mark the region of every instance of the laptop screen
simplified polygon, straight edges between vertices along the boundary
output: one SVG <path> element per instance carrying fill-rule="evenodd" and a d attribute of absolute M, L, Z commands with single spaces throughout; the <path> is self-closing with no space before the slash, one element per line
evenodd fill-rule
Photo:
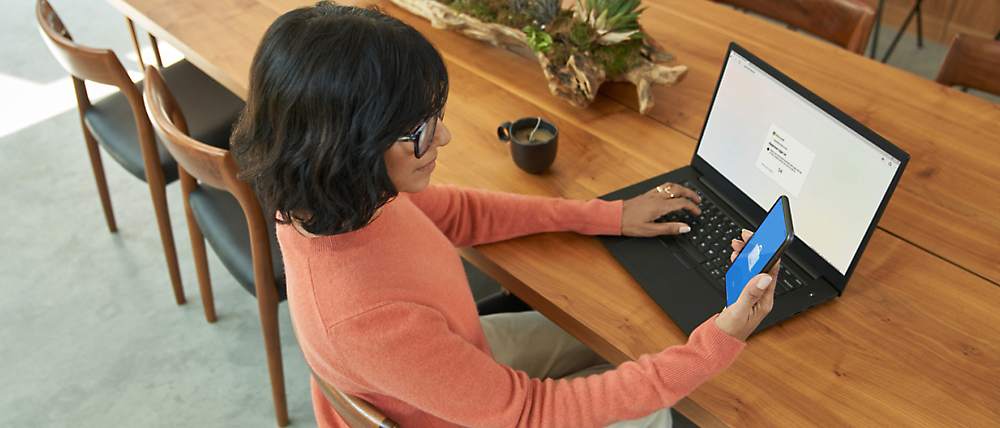
<path fill-rule="evenodd" d="M 842 274 L 847 274 L 900 167 L 900 161 L 735 51 L 731 49 L 696 153 L 763 209 L 767 209 L 781 194 L 788 195 L 797 238 L 810 247 Z"/>

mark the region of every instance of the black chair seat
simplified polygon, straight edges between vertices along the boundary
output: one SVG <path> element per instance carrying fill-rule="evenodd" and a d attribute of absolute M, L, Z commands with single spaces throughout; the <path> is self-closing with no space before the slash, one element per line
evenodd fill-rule
<path fill-rule="evenodd" d="M 497 293 L 484 297 L 476 302 L 477 308 L 480 316 L 498 313 L 513 312 L 526 312 L 534 309 L 516 296 L 512 294 L 506 294 L 502 292 Z"/>
<path fill-rule="evenodd" d="M 183 60 L 163 70 L 163 74 L 175 95 L 188 121 L 189 133 L 193 138 L 215 147 L 228 148 L 231 127 L 244 107 L 243 101 L 187 61 Z M 98 141 L 116 161 L 132 174 L 145 181 L 146 179 L 135 117 L 127 99 L 121 92 L 117 92 L 96 103 L 83 114 L 87 126 Z M 158 139 L 157 146 L 166 181 L 170 183 L 177 179 L 176 163 Z M 141 94 L 142 81 L 136 84 Z"/>
<path fill-rule="evenodd" d="M 201 231 L 224 265 L 243 287 L 252 294 L 256 296 L 250 236 L 249 230 L 244 212 L 236 198 L 228 192 L 201 185 L 189 195 L 189 203 Z M 272 266 L 280 300 L 286 300 L 286 290 L 283 263 L 276 238 L 273 217 L 265 215 L 269 234 Z"/>

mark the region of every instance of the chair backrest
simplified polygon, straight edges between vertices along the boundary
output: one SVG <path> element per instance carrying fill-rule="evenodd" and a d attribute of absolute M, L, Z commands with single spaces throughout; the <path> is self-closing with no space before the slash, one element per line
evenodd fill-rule
<path fill-rule="evenodd" d="M 241 205 L 249 227 L 255 282 L 259 284 L 274 283 L 274 274 L 271 256 L 269 233 L 260 204 L 250 185 L 238 177 L 239 169 L 229 151 L 200 142 L 188 136 L 187 124 L 179 105 L 159 71 L 154 66 L 147 66 L 143 94 L 146 109 L 155 132 L 178 164 L 178 171 L 185 199 L 199 181 L 203 184 L 230 192 Z M 278 302 L 277 289 L 273 287 L 262 288 L 258 285 L 257 298 Z"/>
<path fill-rule="evenodd" d="M 363 399 L 344 393 L 333 386 L 317 374 L 307 359 L 307 365 L 313 378 L 328 401 L 337 413 L 352 428 L 400 428 L 397 423 L 380 412 Z M 297 338 L 302 338 L 298 334 L 294 321 L 292 323 L 293 331 Z"/>
<path fill-rule="evenodd" d="M 875 19 L 875 9 L 861 0 L 714 0 L 714 1 L 727 4 L 774 19 L 817 36 L 859 54 L 864 53 Z"/>
<path fill-rule="evenodd" d="M 143 171 L 146 179 L 151 185 L 162 186 L 166 185 L 151 124 L 143 106 L 141 93 L 114 52 L 109 49 L 102 49 L 83 46 L 75 43 L 61 20 L 47 0 L 36 0 L 36 18 L 43 38 L 52 54 L 67 72 L 71 75 L 81 117 L 92 105 L 88 95 L 84 81 L 88 80 L 117 87 L 121 91 L 128 101 L 136 123 L 143 160 Z"/>
<path fill-rule="evenodd" d="M 42 36 L 52 54 L 62 66 L 74 79 L 74 84 L 79 84 L 78 95 L 87 95 L 81 80 L 87 80 L 115 86 L 121 89 L 135 110 L 142 107 L 141 95 L 114 52 L 108 49 L 93 48 L 75 44 L 64 24 L 47 0 L 38 0 L 36 4 L 36 16 Z M 140 111 L 136 113 L 137 119 L 146 115 Z M 89 108 L 89 99 L 85 104 Z"/>
<path fill-rule="evenodd" d="M 315 373 L 310 366 L 310 372 L 329 402 L 349 426 L 353 428 L 399 428 L 398 424 L 391 419 L 385 416 L 367 402 L 357 397 L 342 392 L 331 385 Z"/>
<path fill-rule="evenodd" d="M 1000 95 L 1000 41 L 959 33 L 953 39 L 940 69 L 935 80 L 947 86 L 961 86 L 980 90 Z"/>

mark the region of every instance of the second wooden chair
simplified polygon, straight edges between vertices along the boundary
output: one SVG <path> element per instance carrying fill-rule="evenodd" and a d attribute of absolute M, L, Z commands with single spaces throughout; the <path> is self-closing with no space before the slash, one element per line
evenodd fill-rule
<path fill-rule="evenodd" d="M 208 145 L 188 137 L 186 120 L 165 81 L 155 68 L 147 66 L 144 92 L 145 106 L 156 133 L 177 162 L 197 272 L 202 290 L 207 292 L 205 305 L 214 309 L 207 260 L 205 241 L 209 242 L 222 262 L 242 286 L 257 297 L 272 387 L 272 391 L 278 426 L 286 426 L 288 421 L 277 311 L 280 301 L 285 299 L 284 268 L 276 241 L 273 215 L 265 215 L 253 191 L 247 182 L 238 178 L 238 168 L 228 150 Z"/>
<path fill-rule="evenodd" d="M 726 4 L 776 20 L 814 35 L 857 53 L 864 54 L 875 19 L 875 10 L 869 5 L 860 0 L 712 0 L 717 2 Z"/>
<path fill-rule="evenodd" d="M 960 86 L 984 91 L 1000 96 L 1000 41 L 959 33 L 953 39 L 940 69 L 935 80 L 939 83 L 949 86 Z"/>
<path fill-rule="evenodd" d="M 74 42 L 63 22 L 46 0 L 38 0 L 36 4 L 36 19 L 44 40 L 59 63 L 72 77 L 86 144 L 109 230 L 113 233 L 117 230 L 99 147 L 103 147 L 109 155 L 134 176 L 148 183 L 176 302 L 180 304 L 185 302 L 168 210 L 165 186 L 177 179 L 176 163 L 156 139 L 143 106 L 141 96 L 141 83 L 134 83 L 113 51 L 85 46 Z M 191 124 L 191 132 L 205 143 L 227 148 L 232 124 L 245 103 L 187 61 L 181 61 L 163 70 L 163 75 L 178 86 L 177 96 L 181 103 L 195 118 Z M 85 80 L 118 87 L 119 91 L 96 102 L 90 100 Z M 215 316 L 206 310 L 206 317 L 212 322 Z"/>

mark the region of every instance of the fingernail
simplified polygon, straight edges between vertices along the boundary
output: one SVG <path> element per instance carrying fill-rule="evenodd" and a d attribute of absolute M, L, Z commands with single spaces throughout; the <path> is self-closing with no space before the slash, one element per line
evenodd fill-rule
<path fill-rule="evenodd" d="M 679 230 L 680 233 L 686 233 L 691 231 L 691 230 L 690 226 L 684 225 L 685 226 L 681 226 Z"/>
<path fill-rule="evenodd" d="M 759 289 L 764 290 L 769 286 L 773 279 L 771 276 L 767 275 L 758 281 L 757 286 Z"/>

